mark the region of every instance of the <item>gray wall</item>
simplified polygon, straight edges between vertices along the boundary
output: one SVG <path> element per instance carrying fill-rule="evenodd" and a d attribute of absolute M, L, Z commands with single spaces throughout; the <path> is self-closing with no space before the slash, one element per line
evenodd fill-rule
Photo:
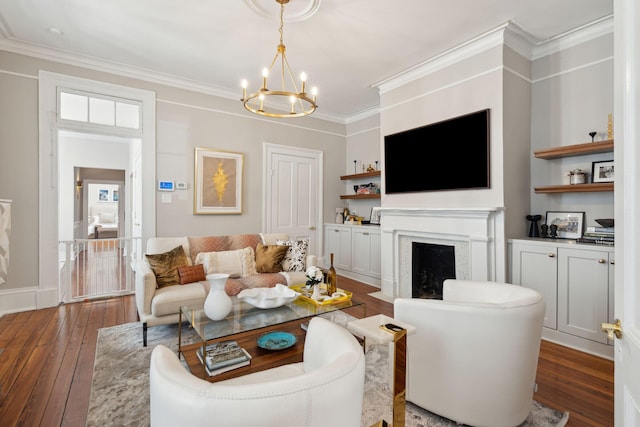
<path fill-rule="evenodd" d="M 324 218 L 335 217 L 335 202 L 343 190 L 338 177 L 344 173 L 346 125 L 309 117 L 291 121 L 262 119 L 244 111 L 240 102 L 129 78 L 7 52 L 0 50 L 0 158 L 0 198 L 13 199 L 12 214 L 11 256 L 8 282 L 0 287 L 0 295 L 13 289 L 24 289 L 38 286 L 38 163 L 38 71 L 43 70 L 154 91 L 157 97 L 157 177 L 187 182 L 190 190 L 174 196 L 172 204 L 163 204 L 157 197 L 157 236 L 169 236 L 261 232 L 262 214 L 262 142 L 303 147 L 324 151 Z M 239 215 L 193 215 L 193 199 L 194 147 L 203 147 L 244 153 L 243 213 Z"/>

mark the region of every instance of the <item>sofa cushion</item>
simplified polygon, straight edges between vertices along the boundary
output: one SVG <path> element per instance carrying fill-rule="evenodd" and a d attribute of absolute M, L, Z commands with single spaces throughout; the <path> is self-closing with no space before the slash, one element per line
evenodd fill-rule
<path fill-rule="evenodd" d="M 241 277 L 256 274 L 255 263 L 255 253 L 253 248 L 249 247 L 241 249 L 226 251 L 202 252 L 198 253 L 195 260 L 196 264 L 203 264 L 204 268 L 205 274 L 222 273 L 228 274 L 233 278 Z"/>
<path fill-rule="evenodd" d="M 257 273 L 275 273 L 283 271 L 282 262 L 288 250 L 288 247 L 284 245 L 265 245 L 261 243 L 258 243 L 255 254 L 256 256 L 256 269 Z"/>
<path fill-rule="evenodd" d="M 198 264 L 191 266 L 182 266 L 178 267 L 178 272 L 180 280 L 180 284 L 182 285 L 199 281 L 203 281 L 206 280 L 204 268 L 203 264 Z"/>
<path fill-rule="evenodd" d="M 180 307 L 186 305 L 196 305 L 203 304 L 207 294 L 206 286 L 201 282 L 195 282 L 181 286 L 169 286 L 157 290 L 151 302 L 151 312 L 155 317 L 170 315 L 179 313 Z"/>
<path fill-rule="evenodd" d="M 240 235 L 208 236 L 188 237 L 190 249 L 191 258 L 194 263 L 199 253 L 204 252 L 216 252 L 234 250 L 250 247 L 255 250 L 257 244 L 262 240 L 259 234 L 242 234 Z"/>
<path fill-rule="evenodd" d="M 275 243 L 279 245 L 284 245 L 289 247 L 282 264 L 283 264 L 283 271 L 305 271 L 306 266 L 305 265 L 307 249 L 308 249 L 308 241 L 304 240 L 279 240 Z"/>
<path fill-rule="evenodd" d="M 147 242 L 146 254 L 158 254 L 169 251 L 179 245 L 181 245 L 186 255 L 190 266 L 192 262 L 189 245 L 189 241 L 187 237 L 151 237 Z"/>
<path fill-rule="evenodd" d="M 186 255 L 182 246 L 180 245 L 167 252 L 159 254 L 147 254 L 145 255 L 156 278 L 157 287 L 160 288 L 167 286 L 178 285 L 180 281 L 177 267 L 189 265 Z"/>

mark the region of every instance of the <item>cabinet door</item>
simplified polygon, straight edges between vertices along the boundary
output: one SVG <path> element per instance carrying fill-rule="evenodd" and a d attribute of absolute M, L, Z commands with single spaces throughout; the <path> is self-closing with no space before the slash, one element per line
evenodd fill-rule
<path fill-rule="evenodd" d="M 351 231 L 349 227 L 326 226 L 326 245 L 325 262 L 328 267 L 330 260 L 330 254 L 334 253 L 334 266 L 336 269 L 349 270 L 351 269 Z"/>
<path fill-rule="evenodd" d="M 352 271 L 365 275 L 380 278 L 380 235 L 377 230 L 357 229 L 352 229 Z"/>
<path fill-rule="evenodd" d="M 543 297 L 546 304 L 546 309 L 544 321 L 544 326 L 553 329 L 557 329 L 557 248 L 553 246 L 527 245 L 514 244 L 512 247 L 512 276 L 511 280 L 513 284 L 517 284 L 537 290 Z"/>
<path fill-rule="evenodd" d="M 600 251 L 560 248 L 558 252 L 558 330 L 598 342 L 607 343 L 607 335 L 601 331 L 600 324 L 608 320 L 609 302 L 609 252 Z"/>

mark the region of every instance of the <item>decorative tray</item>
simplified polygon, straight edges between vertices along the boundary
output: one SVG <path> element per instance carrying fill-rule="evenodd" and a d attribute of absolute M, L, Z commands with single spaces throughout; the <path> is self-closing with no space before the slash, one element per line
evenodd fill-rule
<path fill-rule="evenodd" d="M 298 298 L 313 304 L 317 306 L 323 306 L 342 303 L 350 301 L 352 298 L 352 292 L 338 288 L 337 292 L 344 294 L 337 297 L 329 298 L 321 301 L 311 298 L 313 290 L 311 289 L 307 289 L 306 285 L 304 284 L 293 285 L 289 288 L 299 293 Z M 320 286 L 322 291 L 326 289 L 326 284 L 315 285 Z"/>

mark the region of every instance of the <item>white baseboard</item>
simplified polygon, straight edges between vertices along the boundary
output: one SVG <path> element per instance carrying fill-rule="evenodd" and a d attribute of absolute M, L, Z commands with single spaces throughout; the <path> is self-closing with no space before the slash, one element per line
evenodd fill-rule
<path fill-rule="evenodd" d="M 58 306 L 57 289 L 47 289 L 41 290 L 36 287 L 30 287 L 28 288 L 9 289 L 0 292 L 0 316 L 7 314 L 39 309 L 44 308 Z"/>

